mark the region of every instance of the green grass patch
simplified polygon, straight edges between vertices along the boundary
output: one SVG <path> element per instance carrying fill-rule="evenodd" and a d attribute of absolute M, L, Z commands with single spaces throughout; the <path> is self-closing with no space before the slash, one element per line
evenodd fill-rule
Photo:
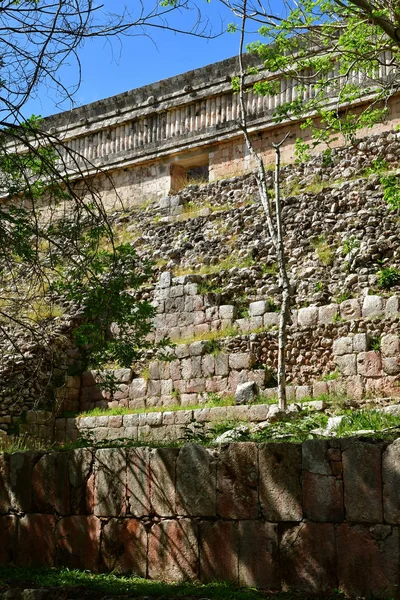
<path fill-rule="evenodd" d="M 346 411 L 344 418 L 339 425 L 335 432 L 338 437 L 344 437 L 351 432 L 362 430 L 370 430 L 377 432 L 392 428 L 400 427 L 400 416 L 397 416 L 385 413 L 372 409 L 360 410 Z"/>

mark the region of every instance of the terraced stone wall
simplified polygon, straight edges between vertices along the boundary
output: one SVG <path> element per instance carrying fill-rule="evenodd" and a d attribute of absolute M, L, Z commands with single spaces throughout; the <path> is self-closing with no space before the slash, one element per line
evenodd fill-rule
<path fill-rule="evenodd" d="M 400 583 L 399 536 L 400 517 L 399 440 L 389 443 L 343 440 L 309 441 L 302 444 L 273 444 L 233 443 L 211 450 L 193 444 L 178 448 L 115 448 L 43 454 L 35 452 L 0 456 L 0 563 L 35 566 L 59 565 L 95 571 L 112 571 L 171 581 L 194 580 L 207 581 L 226 581 L 278 591 L 292 589 L 319 596 L 338 588 L 351 597 L 395 598 Z"/>

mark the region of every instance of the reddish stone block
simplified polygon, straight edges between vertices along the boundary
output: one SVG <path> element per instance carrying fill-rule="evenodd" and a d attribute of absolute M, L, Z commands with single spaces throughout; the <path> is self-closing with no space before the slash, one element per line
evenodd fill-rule
<path fill-rule="evenodd" d="M 99 571 L 99 559 L 100 543 L 101 521 L 94 516 L 72 516 L 61 519 L 57 524 L 56 531 L 57 564 L 61 566 L 65 566 L 70 568 L 85 569 L 95 572 Z"/>
<path fill-rule="evenodd" d="M 139 517 L 145 516 L 150 513 L 150 486 L 151 482 L 150 465 L 150 452 L 149 448 L 141 447 L 143 448 L 132 448 L 128 450 L 127 457 L 127 501 L 129 514 Z"/>
<path fill-rule="evenodd" d="M 275 524 L 258 521 L 243 521 L 238 524 L 239 569 L 239 585 L 244 586 L 258 587 L 268 590 L 276 590 L 280 588 L 279 555 L 277 525 Z"/>
<path fill-rule="evenodd" d="M 94 482 L 93 463 L 93 455 L 91 450 L 87 449 L 79 449 L 72 451 L 69 455 L 68 467 L 69 473 L 70 497 L 71 513 L 76 514 L 84 515 L 93 513 L 93 486 Z"/>
<path fill-rule="evenodd" d="M 374 351 L 362 352 L 357 355 L 357 374 L 367 377 L 377 377 L 381 376 L 382 372 L 382 362 L 380 353 Z"/>
<path fill-rule="evenodd" d="M 285 521 L 302 521 L 303 514 L 302 503 L 301 474 L 302 458 L 300 445 L 280 443 L 259 444 L 259 490 L 261 509 L 263 516 L 266 520 L 274 522 Z"/>
<path fill-rule="evenodd" d="M 217 512 L 222 518 L 243 519 L 257 519 L 259 511 L 258 502 L 257 477 L 257 446 L 253 443 L 231 443 L 220 451 L 218 470 L 218 483 Z"/>
<path fill-rule="evenodd" d="M 160 448 L 151 451 L 150 457 L 151 479 L 151 512 L 161 516 L 175 516 L 175 482 L 176 461 L 179 451 L 177 448 Z"/>
<path fill-rule="evenodd" d="M 214 457 L 211 451 L 199 445 L 189 444 L 180 449 L 176 464 L 176 492 L 177 514 L 193 516 L 216 516 L 216 473 L 217 461 Z"/>
<path fill-rule="evenodd" d="M 14 453 L 9 456 L 10 484 L 10 492 L 12 509 L 23 512 L 33 512 L 32 491 L 32 486 L 26 483 L 32 481 L 33 475 L 32 476 L 34 465 L 40 456 L 37 452 L 21 452 L 19 453 Z M 67 501 L 66 509 L 68 504 Z"/>
<path fill-rule="evenodd" d="M 198 555 L 197 526 L 195 522 L 188 519 L 181 519 L 177 520 L 165 520 L 153 525 L 149 533 L 148 568 L 148 576 L 153 579 L 176 582 L 189 580 L 198 579 Z"/>
<path fill-rule="evenodd" d="M 383 497 L 384 520 L 389 523 L 400 524 L 400 472 L 399 468 L 400 460 L 400 437 L 390 444 L 382 456 Z"/>
<path fill-rule="evenodd" d="M 4 454 L 0 454 L 0 514 L 7 514 L 11 507 L 11 499 L 9 485 L 9 455 Z"/>
<path fill-rule="evenodd" d="M 9 515 L 0 517 L 0 565 L 8 565 L 14 562 L 15 557 L 17 522 L 17 517 Z"/>
<path fill-rule="evenodd" d="M 123 519 L 112 519 L 103 527 L 101 552 L 103 564 L 108 571 L 114 571 L 121 574 L 131 574 L 142 577 L 146 577 L 147 565 L 147 533 L 145 527 L 139 520 L 131 518 Z"/>
<path fill-rule="evenodd" d="M 336 576 L 336 557 L 334 525 L 322 523 L 302 523 L 284 530 L 282 536 L 280 546 L 280 559 L 282 590 L 294 589 L 308 593 L 319 594 L 330 591 L 337 587 Z"/>
<path fill-rule="evenodd" d="M 382 445 L 376 444 L 350 441 L 343 441 L 342 445 L 344 492 L 344 497 L 346 516 L 346 521 L 358 523 L 365 522 L 382 522 L 383 518 L 382 493 Z"/>
<path fill-rule="evenodd" d="M 338 570 L 339 589 L 343 591 L 347 596 L 356 597 L 364 597 L 387 598 L 396 596 L 398 592 L 399 578 L 399 536 L 398 529 L 383 525 L 377 525 L 373 527 L 358 525 L 352 526 L 346 523 L 339 526 L 337 530 Z"/>
<path fill-rule="evenodd" d="M 343 481 L 331 476 L 321 475 L 304 471 L 302 479 L 303 489 L 303 505 L 305 516 L 312 521 L 323 522 L 342 522 L 344 518 L 343 487 Z"/>
<path fill-rule="evenodd" d="M 50 567 L 55 565 L 55 529 L 56 521 L 54 515 L 33 514 L 22 517 L 19 521 L 17 541 L 16 564 L 19 566 Z"/>
<path fill-rule="evenodd" d="M 59 452 L 55 453 L 43 455 L 35 465 L 32 471 L 33 504 L 36 512 L 46 512 L 55 511 L 61 515 L 66 515 L 70 513 L 69 481 L 68 480 L 68 454 Z"/>
<path fill-rule="evenodd" d="M 124 449 L 116 448 L 110 448 L 97 450 L 95 456 L 95 477 L 94 500 L 94 514 L 97 516 L 121 516 L 126 514 L 126 481 L 127 453 Z"/>
<path fill-rule="evenodd" d="M 218 522 L 202 522 L 200 526 L 200 580 L 206 583 L 216 580 L 223 581 L 238 582 L 238 547 L 237 524 L 233 522 L 216 521 Z"/>

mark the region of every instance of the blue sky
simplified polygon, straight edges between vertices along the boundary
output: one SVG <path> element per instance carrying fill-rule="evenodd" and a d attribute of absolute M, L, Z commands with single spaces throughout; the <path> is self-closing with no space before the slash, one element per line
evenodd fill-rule
<path fill-rule="evenodd" d="M 107 41 L 103 39 L 87 41 L 80 51 L 80 57 L 82 72 L 82 81 L 78 90 L 74 95 L 75 106 L 79 106 L 205 65 L 234 55 L 238 52 L 239 35 L 226 33 L 216 39 L 206 40 L 155 29 L 148 29 L 149 37 L 142 36 L 124 37 Z M 42 86 L 26 105 L 24 111 L 25 117 L 34 114 L 44 116 L 72 108 L 70 102 L 61 103 L 54 90 Z M 229 22 L 236 21 L 218 0 L 213 0 L 209 3 L 204 0 L 200 0 L 204 16 L 210 19 L 215 32 L 224 30 Z M 70 86 L 77 82 L 77 66 L 72 63 L 69 67 L 64 67 L 62 73 L 63 82 Z M 138 0 L 105 0 L 104 8 L 117 13 L 125 6 Z M 173 23 L 186 30 L 189 23 L 193 22 L 194 15 L 184 13 L 175 15 Z M 147 5 L 152 6 L 152 0 L 144 0 Z"/>

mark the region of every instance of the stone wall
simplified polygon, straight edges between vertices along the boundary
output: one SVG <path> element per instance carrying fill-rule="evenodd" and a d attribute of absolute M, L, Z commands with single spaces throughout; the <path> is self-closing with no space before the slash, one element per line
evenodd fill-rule
<path fill-rule="evenodd" d="M 278 591 L 294 589 L 307 594 L 323 595 L 337 589 L 351 596 L 395 597 L 400 582 L 399 537 L 400 514 L 399 475 L 400 445 L 398 440 L 390 444 L 343 439 L 328 441 L 309 441 L 302 444 L 273 444 L 233 443 L 211 450 L 195 445 L 173 448 L 82 449 L 71 452 L 45 454 L 33 452 L 0 456 L 0 563 L 24 566 L 62 566 L 99 571 L 111 571 L 170 581 L 199 580 L 203 582 L 226 581 Z"/>

